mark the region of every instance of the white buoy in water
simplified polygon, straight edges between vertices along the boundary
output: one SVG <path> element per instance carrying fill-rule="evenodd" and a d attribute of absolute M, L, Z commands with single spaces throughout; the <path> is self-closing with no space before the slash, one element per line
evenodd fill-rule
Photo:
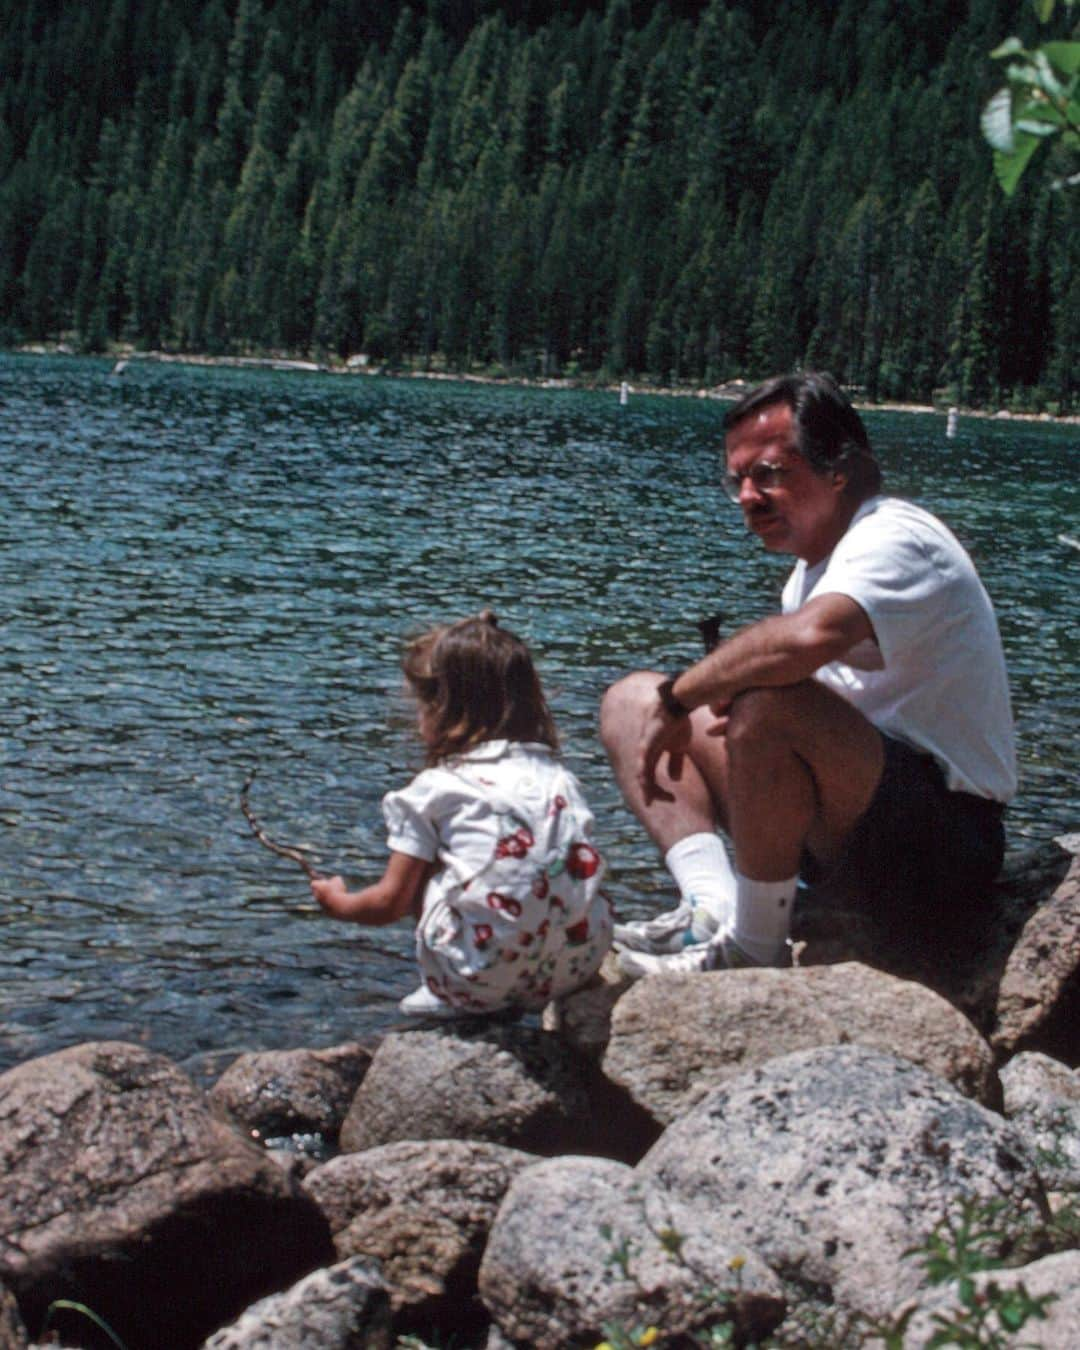
<path fill-rule="evenodd" d="M 625 406 L 628 404 L 629 392 L 629 384 L 623 380 L 620 387 L 620 393 L 619 400 L 620 406 Z"/>
<path fill-rule="evenodd" d="M 957 432 L 958 414 L 958 410 L 954 407 L 949 409 L 947 417 L 946 436 L 951 439 L 955 437 Z"/>

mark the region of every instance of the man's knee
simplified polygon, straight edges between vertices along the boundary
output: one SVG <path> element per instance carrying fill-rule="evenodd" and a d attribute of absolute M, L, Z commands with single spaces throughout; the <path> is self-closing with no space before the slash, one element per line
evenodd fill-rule
<path fill-rule="evenodd" d="M 815 682 L 808 680 L 796 684 L 776 687 L 759 687 L 746 690 L 736 696 L 729 708 L 726 735 L 730 747 L 737 748 L 760 741 L 764 737 L 783 739 L 786 733 L 795 735 L 808 718 L 812 718 L 815 693 Z"/>
<path fill-rule="evenodd" d="M 664 677 L 656 672 L 639 671 L 620 679 L 605 691 L 600 704 L 600 735 L 602 743 L 609 752 L 622 744 L 631 736 L 636 740 L 639 733 L 641 718 L 645 709 L 654 698 L 657 685 Z"/>

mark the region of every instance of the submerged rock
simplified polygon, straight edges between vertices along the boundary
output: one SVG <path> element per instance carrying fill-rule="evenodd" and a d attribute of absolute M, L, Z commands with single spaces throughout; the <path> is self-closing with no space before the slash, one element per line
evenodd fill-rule
<path fill-rule="evenodd" d="M 295 1136 L 316 1136 L 335 1143 L 351 1102 L 371 1062 L 372 1050 L 355 1042 L 328 1048 L 256 1052 L 239 1055 L 208 1092 L 211 1101 L 236 1122 L 264 1141 Z"/>
<path fill-rule="evenodd" d="M 177 1350 L 199 1344 L 207 1333 L 262 1295 L 283 1286 L 332 1256 L 328 1227 L 317 1207 L 261 1150 L 214 1117 L 204 1097 L 170 1061 L 127 1043 L 98 1041 L 28 1062 L 0 1076 L 0 1276 L 15 1292 L 29 1329 L 35 1331 L 51 1301 L 61 1298 L 87 1303 L 130 1346 L 160 1344 L 163 1337 Z"/>

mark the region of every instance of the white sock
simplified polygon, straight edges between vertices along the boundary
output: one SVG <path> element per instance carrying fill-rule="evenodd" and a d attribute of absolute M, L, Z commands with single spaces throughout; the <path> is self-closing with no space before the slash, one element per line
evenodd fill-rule
<path fill-rule="evenodd" d="M 706 941 L 717 931 L 729 928 L 733 921 L 735 912 L 735 873 L 721 838 L 713 832 L 699 832 L 681 840 L 671 847 L 665 856 L 665 863 L 674 878 L 683 898 L 691 906 L 692 916 L 691 932 L 696 941 Z"/>
<path fill-rule="evenodd" d="M 748 956 L 764 965 L 774 964 L 781 953 L 789 934 L 792 908 L 798 876 L 779 881 L 760 881 L 747 878 L 736 871 L 733 937 L 736 943 Z"/>

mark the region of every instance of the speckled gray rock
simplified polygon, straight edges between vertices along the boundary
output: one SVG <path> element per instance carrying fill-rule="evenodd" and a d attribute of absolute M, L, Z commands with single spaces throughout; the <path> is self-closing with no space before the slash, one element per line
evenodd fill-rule
<path fill-rule="evenodd" d="M 986 1104 L 1000 1106 L 1001 1092 L 990 1048 L 962 1013 L 933 991 L 854 962 L 799 970 L 742 970 L 653 977 L 641 981 L 620 999 L 613 1012 L 610 1042 L 603 1059 L 604 1073 L 661 1123 L 666 1125 L 691 1108 L 712 1089 L 748 1069 L 796 1050 L 852 1042 L 900 1054 L 951 1081 L 961 1092 Z"/>
<path fill-rule="evenodd" d="M 541 1154 L 596 1151 L 601 1135 L 597 1109 L 596 1072 L 583 1057 L 555 1036 L 526 1026 L 489 1026 L 474 1030 L 456 1025 L 437 1030 L 413 1030 L 387 1035 L 378 1048 L 342 1127 L 340 1141 L 343 1151 L 361 1151 L 400 1140 L 449 1139 L 482 1140 Z"/>
<path fill-rule="evenodd" d="M 29 1061 L 0 1076 L 0 1276 L 15 1292 L 31 1335 L 52 1299 L 65 1298 L 87 1303 L 130 1345 L 158 1344 L 162 1327 L 168 1327 L 171 1350 L 194 1345 L 257 1298 L 286 1285 L 332 1255 L 328 1229 L 316 1205 L 260 1148 L 214 1117 L 203 1094 L 168 1060 L 126 1043 L 98 1041 Z"/>
<path fill-rule="evenodd" d="M 378 1260 L 399 1326 L 443 1318 L 465 1322 L 475 1318 L 476 1276 L 488 1231 L 503 1196 L 516 1175 L 536 1160 L 532 1155 L 486 1143 L 439 1140 L 390 1144 L 362 1153 L 342 1155 L 309 1174 L 304 1184 L 326 1215 L 339 1259 L 356 1254 Z"/>
<path fill-rule="evenodd" d="M 1004 1291 L 1022 1283 L 1028 1294 L 1035 1298 L 1050 1297 L 1043 1317 L 1032 1317 L 1016 1332 L 1002 1327 L 996 1316 L 992 1316 L 987 1330 L 1001 1337 L 995 1344 L 1034 1348 L 1038 1350 L 1075 1350 L 1080 1342 L 1080 1251 L 1071 1251 L 1045 1257 L 1022 1267 L 976 1273 L 972 1278 L 976 1293 L 983 1293 L 992 1282 Z M 919 1308 L 907 1326 L 903 1342 L 905 1350 L 923 1350 L 940 1326 L 934 1321 L 935 1315 L 951 1321 L 962 1308 L 954 1286 L 946 1286 L 931 1292 L 919 1301 Z"/>
<path fill-rule="evenodd" d="M 239 1055 L 208 1092 L 211 1100 L 233 1121 L 263 1139 L 312 1134 L 331 1140 L 336 1139 L 354 1096 L 370 1064 L 373 1051 L 355 1042 L 323 1049 L 302 1049 L 256 1052 Z"/>
<path fill-rule="evenodd" d="M 1043 1050 L 1073 1067 L 1080 1066 L 1080 857 L 1074 857 L 1066 876 L 1046 904 L 1039 907 L 1027 921 L 1007 961 L 998 992 L 993 1044 L 1003 1058 L 1023 1050 Z"/>
<path fill-rule="evenodd" d="M 861 1046 L 838 1046 L 791 1054 L 729 1081 L 669 1128 L 637 1168 L 645 1186 L 664 1193 L 676 1228 L 704 1209 L 732 1241 L 756 1250 L 781 1277 L 815 1298 L 824 1294 L 841 1308 L 871 1316 L 884 1316 L 923 1283 L 923 1271 L 909 1252 L 965 1195 L 1005 1200 L 1009 1235 L 1043 1224 L 1048 1211 L 1042 1186 L 1015 1126 L 962 1096 L 942 1079 L 900 1058 Z"/>
<path fill-rule="evenodd" d="M 14 1295 L 4 1286 L 0 1284 L 0 1350 L 26 1350 L 28 1342 L 25 1328 L 19 1315 Z"/>
<path fill-rule="evenodd" d="M 581 989 L 555 1000 L 544 1009 L 543 1024 L 545 1029 L 556 1033 L 582 1053 L 594 1058 L 601 1056 L 609 1040 L 613 1008 L 632 983 L 632 979 L 623 973 L 613 953 L 608 952 L 598 972 Z"/>
<path fill-rule="evenodd" d="M 1026 1052 L 1018 1055 L 1005 1066 L 1001 1074 L 1005 1097 L 1005 1114 L 1025 1132 L 1031 1144 L 1038 1168 L 1048 1188 L 1080 1194 L 1080 1072 L 1038 1052 Z"/>
<path fill-rule="evenodd" d="M 535 1347 L 575 1345 L 601 1340 L 605 1322 L 630 1327 L 655 1323 L 671 1334 L 733 1318 L 744 1336 L 762 1337 L 780 1321 L 785 1310 L 779 1281 L 754 1253 L 732 1239 L 702 1210 L 674 1234 L 661 1197 L 653 1196 L 651 1206 L 629 1167 L 610 1160 L 568 1157 L 541 1162 L 521 1173 L 506 1195 L 489 1238 L 480 1273 L 480 1295 L 506 1339 Z"/>
<path fill-rule="evenodd" d="M 204 1350 L 391 1350 L 390 1303 L 375 1264 L 360 1258 L 354 1258 L 314 1272 L 286 1291 L 258 1301 L 231 1325 L 218 1331 L 206 1341 Z"/>

